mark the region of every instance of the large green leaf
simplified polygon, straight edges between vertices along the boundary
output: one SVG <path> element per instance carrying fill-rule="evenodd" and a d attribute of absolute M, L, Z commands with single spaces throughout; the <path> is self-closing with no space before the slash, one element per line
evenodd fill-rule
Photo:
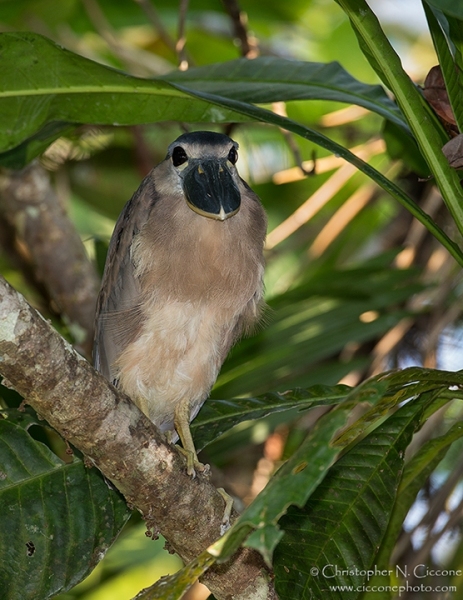
<path fill-rule="evenodd" d="M 86 468 L 81 460 L 76 458 L 70 463 L 64 463 L 43 444 L 34 440 L 24 428 L 8 420 L 0 420 L 0 504 L 4 518 L 0 521 L 0 587 L 2 600 L 36 600 L 40 598 L 49 598 L 76 585 L 98 564 L 130 515 L 125 502 L 117 492 L 111 489 L 97 470 Z"/>
<path fill-rule="evenodd" d="M 232 427 L 244 421 L 260 419 L 271 414 L 292 409 L 302 410 L 324 405 L 334 405 L 344 400 L 350 389 L 345 385 L 329 386 L 316 385 L 308 389 L 298 389 L 285 392 L 281 394 L 275 392 L 262 395 L 256 398 L 248 398 L 224 400 L 211 399 L 206 402 L 191 426 L 197 451 L 202 449 Z"/>
<path fill-rule="evenodd" d="M 444 434 L 426 442 L 405 466 L 403 476 L 399 486 L 396 500 L 388 527 L 376 561 L 379 570 L 388 571 L 390 564 L 390 558 L 401 530 L 403 522 L 417 495 L 437 465 L 444 457 L 452 443 L 459 439 L 463 436 L 463 423 L 457 422 Z M 387 576 L 374 582 L 386 585 L 390 583 L 390 578 Z"/>
<path fill-rule="evenodd" d="M 313 99 L 327 100 L 359 105 L 377 113 L 409 131 L 408 127 L 397 105 L 391 101 L 381 86 L 361 83 L 344 70 L 339 63 L 319 63 L 305 62 L 272 57 L 261 57 L 253 60 L 243 59 L 170 73 L 162 78 L 168 81 L 174 82 L 191 89 L 250 103 L 268 103 L 278 101 Z"/>
<path fill-rule="evenodd" d="M 240 121 L 244 117 L 224 109 L 219 109 L 208 101 L 192 97 L 164 81 L 143 79 L 130 76 L 77 55 L 61 47 L 41 35 L 30 33 L 1 33 L 0 38 L 0 149 L 8 154 L 3 157 L 9 166 L 22 165 L 47 143 L 56 138 L 70 124 L 129 125 L 170 120 L 197 122 Z M 24 142 L 30 139 L 33 143 L 31 147 Z M 10 151 L 18 147 L 16 155 Z"/>
<path fill-rule="evenodd" d="M 321 418 L 314 429 L 295 453 L 281 468 L 255 500 L 243 513 L 233 526 L 209 551 L 225 559 L 232 555 L 243 541 L 247 545 L 258 549 L 269 564 L 274 549 L 283 534 L 277 525 L 278 521 L 292 503 L 302 507 L 310 495 L 318 486 L 341 451 L 341 447 L 333 447 L 329 442 L 338 429 L 344 425 L 348 416 L 347 407 L 337 407 L 330 413 Z"/>
<path fill-rule="evenodd" d="M 292 570 L 291 578 L 304 579 L 302 587 L 312 584 L 306 578 L 313 575 L 307 569 L 311 565 L 320 570 L 325 563 L 364 568 L 375 556 L 388 524 L 401 474 L 404 452 L 413 434 L 430 414 L 454 396 L 460 397 L 463 389 L 463 374 L 416 368 L 403 370 L 379 375 L 352 389 L 343 402 L 321 418 L 299 448 L 271 479 L 267 486 L 244 512 L 227 533 L 209 552 L 223 559 L 231 555 L 240 544 L 259 550 L 269 564 L 274 549 L 282 537 L 282 526 L 286 519 L 277 523 L 293 504 L 300 508 L 302 517 L 308 519 L 307 542 L 298 562 L 294 563 L 301 538 L 290 541 L 289 558 L 276 561 L 287 575 Z M 360 404 L 372 407 L 338 436 L 336 432 L 343 426 L 352 408 Z M 368 504 L 363 501 L 366 494 L 378 510 L 378 521 L 374 522 Z M 330 520 L 311 529 L 311 518 Z M 352 536 L 346 536 L 346 527 L 352 523 Z M 321 501 L 320 516 L 312 511 Z M 327 546 L 332 547 L 332 554 L 323 554 Z M 325 477 L 332 477 L 327 484 L 322 483 Z M 372 529 L 364 532 L 361 523 Z M 361 511 L 366 511 L 362 519 L 358 519 Z M 349 485 L 342 479 L 345 473 Z M 382 496 L 383 488 L 390 492 Z M 323 498 L 328 489 L 329 499 Z M 342 562 L 323 562 L 337 559 Z"/>
<path fill-rule="evenodd" d="M 124 125 L 170 120 L 179 120 L 191 122 L 241 120 L 240 115 L 218 110 L 199 98 L 194 99 L 168 84 L 170 80 L 198 90 L 251 102 L 267 102 L 290 99 L 326 99 L 360 104 L 407 128 L 398 108 L 387 96 L 381 87 L 363 84 L 352 77 L 337 64 L 308 63 L 272 58 L 264 58 L 253 61 L 241 60 L 196 69 L 186 72 L 174 72 L 163 78 L 149 80 L 132 77 L 69 52 L 40 35 L 30 33 L 0 34 L 0 63 L 3 71 L 0 86 L 0 125 L 0 147 L 5 153 L 2 161 L 26 160 L 59 135 L 71 123 L 115 124 Z M 18 147 L 15 154 L 11 150 Z"/>
<path fill-rule="evenodd" d="M 362 596 L 362 600 L 389 600 L 394 596 L 389 590 L 391 585 L 396 584 L 397 571 L 390 562 L 391 556 L 403 526 L 403 522 L 418 493 L 423 487 L 434 469 L 444 457 L 452 443 L 461 438 L 463 434 L 463 423 L 455 423 L 448 432 L 425 443 L 405 466 L 402 479 L 397 492 L 397 497 L 385 535 L 375 562 L 376 566 L 376 573 L 370 580 L 371 589 Z M 371 590 L 378 590 L 379 586 L 383 591 L 379 593 Z"/>
<path fill-rule="evenodd" d="M 425 393 L 417 400 L 410 402 L 388 418 L 371 433 L 347 452 L 332 468 L 302 509 L 291 508 L 279 524 L 286 532 L 276 551 L 274 564 L 277 591 L 281 600 L 292 600 L 296 597 L 301 600 L 316 598 L 353 599 L 359 597 L 355 587 L 368 582 L 366 572 L 372 567 L 374 559 L 388 524 L 403 466 L 404 452 L 420 422 L 420 417 L 425 407 L 434 397 L 434 393 Z M 354 586 L 343 591 L 335 586 Z"/>
<path fill-rule="evenodd" d="M 382 399 L 356 421 L 343 431 L 342 435 L 334 443 L 346 445 L 358 438 L 363 433 L 383 419 L 385 415 L 400 403 L 429 392 L 437 392 L 443 405 L 451 398 L 462 398 L 463 390 L 463 377 L 462 373 L 415 367 L 411 367 L 401 370 L 388 372 L 376 376 L 372 379 L 385 388 Z M 433 405 L 432 411 L 436 410 L 437 406 Z"/>

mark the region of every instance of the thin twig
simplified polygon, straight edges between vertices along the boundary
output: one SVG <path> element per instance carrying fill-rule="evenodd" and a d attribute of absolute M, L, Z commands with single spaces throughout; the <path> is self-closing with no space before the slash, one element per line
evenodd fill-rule
<path fill-rule="evenodd" d="M 232 21 L 234 37 L 238 40 L 241 56 L 251 59 L 257 57 L 259 54 L 259 50 L 257 41 L 255 37 L 249 34 L 247 26 L 247 15 L 241 9 L 237 0 L 221 0 Z"/>
<path fill-rule="evenodd" d="M 82 0 L 84 8 L 90 20 L 98 33 L 114 54 L 125 66 L 131 73 L 141 76 L 166 73 L 171 70 L 171 65 L 160 57 L 150 52 L 143 51 L 142 49 L 134 48 L 123 42 L 121 38 L 113 28 L 96 0 Z"/>
<path fill-rule="evenodd" d="M 179 68 L 181 70 L 187 70 L 189 66 L 189 63 L 185 48 L 186 42 L 186 18 L 188 10 L 189 0 L 180 0 L 179 12 L 178 31 L 178 37 L 176 45 L 176 51 L 178 56 Z"/>
<path fill-rule="evenodd" d="M 99 34 L 107 43 L 116 55 L 121 56 L 121 49 L 120 44 L 109 22 L 105 16 L 101 8 L 96 0 L 82 0 L 83 5 L 88 17 Z"/>
<path fill-rule="evenodd" d="M 445 505 L 463 475 L 463 463 L 459 463 L 455 468 L 437 492 L 434 497 L 431 498 L 429 508 L 420 521 L 411 530 L 404 533 L 401 537 L 397 545 L 391 558 L 391 564 L 397 564 L 405 556 L 407 556 L 410 550 L 413 555 L 413 560 L 416 561 L 417 550 L 413 549 L 412 542 L 413 535 L 421 528 L 426 528 L 428 532 L 432 532 L 437 520 L 442 512 L 445 511 Z M 420 560 L 424 560 L 426 553 L 422 554 L 424 545 L 419 551 Z M 434 537 L 430 533 L 427 539 L 429 541 L 430 537 Z"/>
<path fill-rule="evenodd" d="M 159 37 L 168 48 L 174 52 L 176 52 L 176 42 L 164 26 L 160 17 L 154 5 L 148 0 L 132 0 L 138 4 L 157 33 Z"/>
<path fill-rule="evenodd" d="M 298 146 L 292 133 L 284 129 L 280 128 L 280 130 L 289 148 L 293 155 L 294 161 L 304 177 L 315 174 L 316 170 L 316 165 L 315 152 L 313 153 L 312 166 L 310 169 L 306 169 Z M 272 106 L 274 112 L 281 116 L 287 117 L 286 106 L 284 102 L 275 102 Z"/>

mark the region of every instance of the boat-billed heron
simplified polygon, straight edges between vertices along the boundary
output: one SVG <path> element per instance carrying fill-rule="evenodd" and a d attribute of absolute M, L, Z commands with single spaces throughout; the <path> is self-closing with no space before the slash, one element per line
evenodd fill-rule
<path fill-rule="evenodd" d="M 163 431 L 172 433 L 172 442 L 177 440 L 176 430 L 189 457 L 188 472 L 194 476 L 194 464 L 198 464 L 189 426 L 209 394 L 230 348 L 259 318 L 262 305 L 264 264 L 263 247 L 266 231 L 266 216 L 258 197 L 237 172 L 238 144 L 226 135 L 210 132 L 196 132 L 182 135 L 169 146 L 166 158 L 149 173 L 122 212 L 116 224 L 109 247 L 97 309 L 94 354 L 94 366 L 126 394 Z"/>

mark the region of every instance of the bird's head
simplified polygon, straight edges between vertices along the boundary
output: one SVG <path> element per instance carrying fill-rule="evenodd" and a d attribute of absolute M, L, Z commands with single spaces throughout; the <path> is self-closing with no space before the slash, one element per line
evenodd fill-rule
<path fill-rule="evenodd" d="M 170 161 L 172 169 L 180 179 L 187 204 L 195 212 L 205 217 L 223 221 L 234 215 L 239 211 L 241 202 L 241 194 L 239 188 L 239 178 L 235 165 L 238 159 L 238 144 L 226 135 L 212 132 L 202 131 L 183 134 L 169 146 L 166 161 Z"/>

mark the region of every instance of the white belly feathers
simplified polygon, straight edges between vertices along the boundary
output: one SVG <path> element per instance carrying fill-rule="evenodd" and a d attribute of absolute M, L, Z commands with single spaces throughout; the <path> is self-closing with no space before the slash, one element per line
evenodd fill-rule
<path fill-rule="evenodd" d="M 195 417 L 216 379 L 221 365 L 221 357 L 223 353 L 223 341 L 236 322 L 232 314 L 225 324 L 222 315 L 220 322 L 213 308 L 203 304 L 199 305 L 190 302 L 174 301 L 156 309 L 146 321 L 141 334 L 136 341 L 129 345 L 117 361 L 121 386 L 145 414 L 164 431 L 173 428 L 173 409 L 187 394 L 187 399 L 191 401 L 191 420 Z"/>

